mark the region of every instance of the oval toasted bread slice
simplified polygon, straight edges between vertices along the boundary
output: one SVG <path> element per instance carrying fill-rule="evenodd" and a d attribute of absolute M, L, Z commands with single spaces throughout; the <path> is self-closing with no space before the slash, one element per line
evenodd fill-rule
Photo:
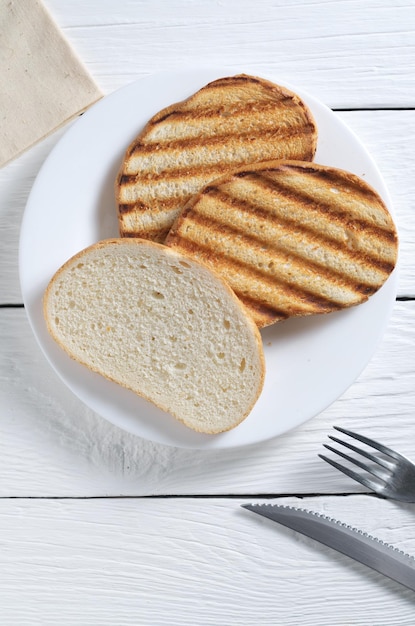
<path fill-rule="evenodd" d="M 391 215 L 379 195 L 363 180 L 349 172 L 308 162 L 275 161 L 238 169 L 209 184 L 187 204 L 175 222 L 166 240 L 166 245 L 202 261 L 221 275 L 248 309 L 260 328 L 289 317 L 331 312 L 362 303 L 380 288 L 395 267 L 398 247 L 397 233 Z"/>
<path fill-rule="evenodd" d="M 166 247 L 147 241 L 132 239 L 117 239 L 103 241 L 84 250 L 65 263 L 51 280 L 44 296 L 44 313 L 49 333 L 70 356 L 90 369 L 146 398 L 196 431 L 213 434 L 234 428 L 249 414 L 262 389 L 265 365 L 260 334 L 253 321 L 227 284 L 210 270 L 188 257 Z"/>
<path fill-rule="evenodd" d="M 270 159 L 289 159 L 312 160 L 316 150 L 317 129 L 309 109 L 299 97 L 287 89 L 260 78 L 246 75 L 239 75 L 220 79 L 210 83 L 184 101 L 170 106 L 156 114 L 128 148 L 115 184 L 120 236 L 141 237 L 162 243 L 175 218 L 188 199 L 210 181 L 236 167 Z"/>

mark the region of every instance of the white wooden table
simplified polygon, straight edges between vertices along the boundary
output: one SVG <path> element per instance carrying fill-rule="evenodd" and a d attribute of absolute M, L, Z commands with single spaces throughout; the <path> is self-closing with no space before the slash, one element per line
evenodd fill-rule
<path fill-rule="evenodd" d="M 27 197 L 41 164 L 66 129 L 60 130 L 0 171 L 1 286 L 0 291 L 1 356 L 0 363 L 0 620 L 2 626 L 20 625 L 247 625 L 334 624 L 407 625 L 415 624 L 415 594 L 343 556 L 240 510 L 240 503 L 271 498 L 325 512 L 369 532 L 415 555 L 415 505 L 403 505 L 373 497 L 325 464 L 317 456 L 334 423 L 366 433 L 415 458 L 415 207 L 415 0 L 370 0 L 220 1 L 46 0 L 47 7 L 106 94 L 150 73 L 198 64 L 226 65 L 238 71 L 277 76 L 318 96 L 359 135 L 377 162 L 392 196 L 400 235 L 400 273 L 398 297 L 388 329 L 369 365 L 347 392 L 327 410 L 295 430 L 273 440 L 241 449 L 201 451 L 171 448 L 141 440 L 113 426 L 82 405 L 52 372 L 30 331 L 19 288 L 17 257 L 20 224 Z"/>

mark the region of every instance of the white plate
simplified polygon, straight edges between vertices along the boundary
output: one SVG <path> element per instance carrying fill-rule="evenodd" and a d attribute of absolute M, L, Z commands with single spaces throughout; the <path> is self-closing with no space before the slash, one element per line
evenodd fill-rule
<path fill-rule="evenodd" d="M 66 384 L 83 402 L 113 424 L 149 440 L 179 447 L 202 448 L 224 448 L 251 444 L 277 436 L 299 425 L 325 409 L 349 387 L 369 361 L 386 326 L 396 294 L 396 272 L 366 304 L 338 313 L 283 322 L 262 331 L 267 369 L 265 385 L 261 396 L 249 417 L 237 428 L 221 435 L 211 436 L 195 433 L 139 397 L 93 373 L 69 358 L 48 335 L 42 313 L 42 296 L 48 282 L 57 269 L 71 256 L 96 241 L 118 235 L 114 191 L 114 181 L 125 150 L 148 119 L 161 108 L 186 97 L 213 79 L 237 72 L 221 68 L 159 74 L 142 79 L 104 98 L 85 113 L 66 133 L 46 160 L 34 184 L 25 210 L 20 239 L 20 273 L 22 293 L 28 317 L 37 340 L 51 365 Z M 355 135 L 323 104 L 295 87 L 286 85 L 302 96 L 313 112 L 319 129 L 319 136 L 316 162 L 346 169 L 362 177 L 378 190 L 390 208 L 389 196 L 375 164 Z M 267 77 L 278 83 L 278 77 Z"/>

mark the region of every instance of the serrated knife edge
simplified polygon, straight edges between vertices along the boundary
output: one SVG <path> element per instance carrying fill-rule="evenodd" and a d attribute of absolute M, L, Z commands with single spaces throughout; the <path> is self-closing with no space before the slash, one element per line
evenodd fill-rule
<path fill-rule="evenodd" d="M 415 592 L 415 558 L 387 543 L 340 521 L 320 513 L 313 512 L 306 509 L 283 505 L 257 504 L 243 504 L 242 507 L 272 520 L 309 537 L 331 548 L 340 552 L 396 581 Z"/>

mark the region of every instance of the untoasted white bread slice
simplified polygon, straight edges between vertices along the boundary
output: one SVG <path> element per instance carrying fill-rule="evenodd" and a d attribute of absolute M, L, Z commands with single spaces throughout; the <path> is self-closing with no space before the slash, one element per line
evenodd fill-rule
<path fill-rule="evenodd" d="M 212 434 L 228 430 L 236 426 L 249 414 L 261 391 L 264 378 L 264 358 L 259 331 L 229 287 L 209 269 L 183 255 L 158 244 L 136 239 L 103 241 L 84 250 L 66 262 L 50 281 L 44 297 L 44 313 L 49 333 L 70 356 L 90 369 L 146 398 L 196 431 Z"/>
<path fill-rule="evenodd" d="M 317 135 L 316 125 L 308 108 L 300 97 L 285 88 L 258 77 L 239 75 L 219 79 L 207 85 L 186 100 L 160 111 L 147 124 L 141 133 L 128 148 L 116 182 L 117 197 L 120 236 L 141 237 L 162 242 L 179 211 L 188 199 L 207 183 L 233 168 L 268 159 L 289 159 L 312 160 L 316 149 Z"/>
<path fill-rule="evenodd" d="M 211 183 L 190 200 L 173 226 L 166 240 L 167 245 L 207 264 L 225 279 L 248 309 L 259 327 L 290 317 L 329 312 L 359 304 L 381 287 L 395 266 L 398 243 L 394 223 L 382 199 L 366 182 L 351 173 L 309 162 L 279 161 L 259 164 L 237 170 Z"/>

